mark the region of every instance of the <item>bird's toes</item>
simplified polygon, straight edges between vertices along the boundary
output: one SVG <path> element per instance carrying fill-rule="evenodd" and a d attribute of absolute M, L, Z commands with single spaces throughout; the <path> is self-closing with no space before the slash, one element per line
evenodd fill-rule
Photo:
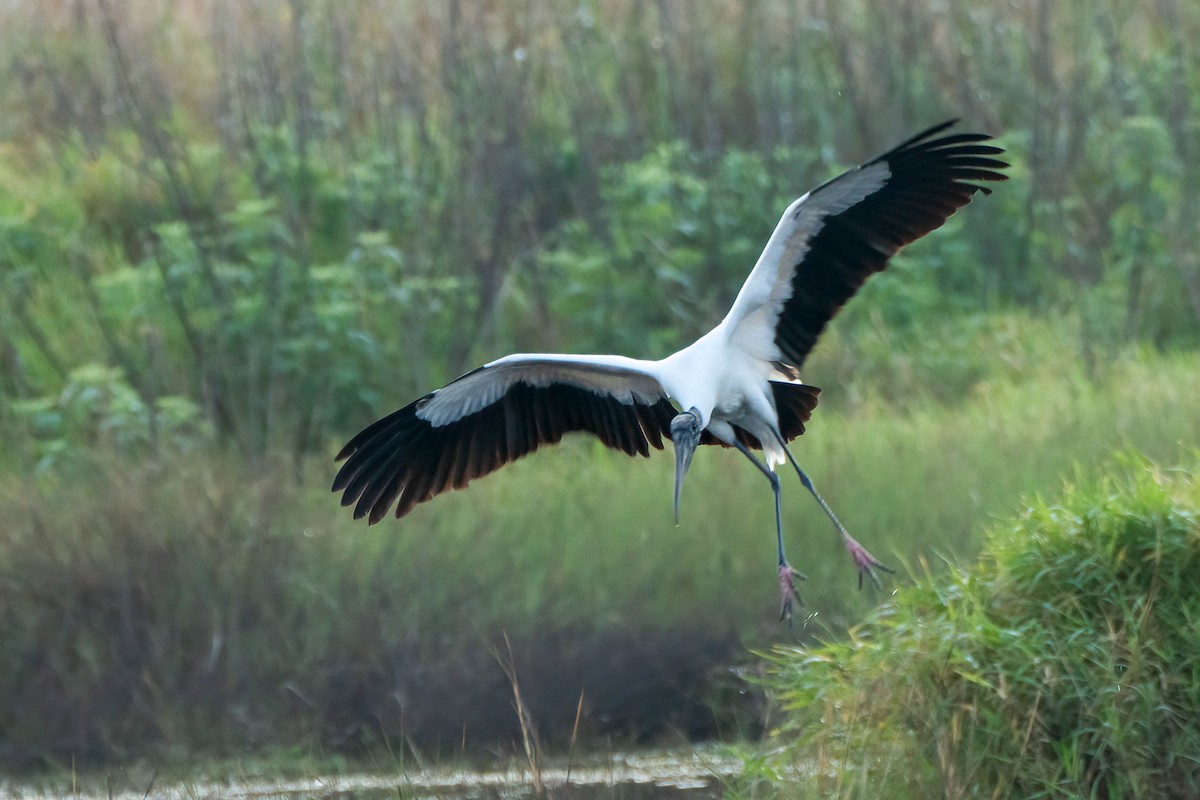
<path fill-rule="evenodd" d="M 846 536 L 845 541 L 846 546 L 852 557 L 858 570 L 858 583 L 860 591 L 863 585 L 863 577 L 865 573 L 876 587 L 882 589 L 882 583 L 877 570 L 890 574 L 894 574 L 895 570 L 882 563 L 851 537 Z"/>
<path fill-rule="evenodd" d="M 805 575 L 784 562 L 780 564 L 778 572 L 780 590 L 782 603 L 781 608 L 780 622 L 787 621 L 790 628 L 792 624 L 794 605 L 803 606 L 803 602 L 796 588 L 796 580 L 807 580 Z"/>

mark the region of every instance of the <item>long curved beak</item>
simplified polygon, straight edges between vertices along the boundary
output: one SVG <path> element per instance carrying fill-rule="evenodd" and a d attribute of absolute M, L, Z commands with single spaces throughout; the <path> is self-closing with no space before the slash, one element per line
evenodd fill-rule
<path fill-rule="evenodd" d="M 698 437 L 694 438 L 690 436 L 680 436 L 675 443 L 676 462 L 674 500 L 674 512 L 675 524 L 679 526 L 680 512 L 680 501 L 682 482 L 690 466 L 698 441 Z"/>

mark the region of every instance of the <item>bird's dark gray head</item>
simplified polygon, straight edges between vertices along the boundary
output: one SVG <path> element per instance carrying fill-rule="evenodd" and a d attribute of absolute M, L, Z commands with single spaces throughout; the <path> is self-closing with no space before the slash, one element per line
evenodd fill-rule
<path fill-rule="evenodd" d="M 679 524 L 679 506 L 683 478 L 689 468 L 694 452 L 700 441 L 702 429 L 701 424 L 701 414 L 698 409 L 692 408 L 688 412 L 682 413 L 673 418 L 670 427 L 670 434 L 676 451 L 676 473 L 674 499 L 674 507 L 675 523 Z"/>

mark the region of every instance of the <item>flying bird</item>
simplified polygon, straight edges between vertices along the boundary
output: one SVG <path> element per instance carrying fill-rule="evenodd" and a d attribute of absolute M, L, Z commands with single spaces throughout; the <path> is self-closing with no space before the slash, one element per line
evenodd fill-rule
<path fill-rule="evenodd" d="M 332 485 L 344 506 L 355 505 L 354 516 L 378 523 L 394 504 L 397 519 L 444 492 L 458 488 L 576 430 L 596 435 L 604 445 L 628 454 L 646 456 L 669 439 L 675 448 L 674 515 L 678 525 L 681 487 L 698 444 L 736 447 L 769 481 L 774 495 L 781 619 L 791 619 L 800 574 L 785 559 L 777 466 L 789 463 L 832 522 L 858 568 L 860 589 L 864 573 L 879 586 L 877 570 L 890 571 L 850 535 L 789 451 L 786 443 L 803 434 L 821 391 L 800 381 L 798 372 L 825 326 L 871 274 L 883 270 L 897 250 L 939 227 L 977 192 L 991 193 L 981 182 L 1006 180 L 1000 149 L 982 133 L 946 133 L 955 119 L 922 132 L 889 151 L 822 184 L 789 204 L 726 316 L 713 329 L 685 348 L 657 362 L 616 355 L 517 354 L 495 359 L 366 427 L 346 444 L 335 458 L 345 460 Z"/>

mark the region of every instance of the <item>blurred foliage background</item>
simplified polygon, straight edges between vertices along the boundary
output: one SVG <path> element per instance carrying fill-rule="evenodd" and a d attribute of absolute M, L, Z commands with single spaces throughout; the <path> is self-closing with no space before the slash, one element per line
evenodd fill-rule
<path fill-rule="evenodd" d="M 902 331 L 948 315 L 1014 308 L 1079 320 L 1079 356 L 1098 369 L 1112 348 L 1135 341 L 1158 347 L 1193 346 L 1200 335 L 1200 263 L 1191 244 L 1197 215 L 1200 70 L 1185 44 L 1200 34 L 1200 11 L 1184 2 L 925 2 L 596 2 L 127 2 L 10 3 L 4 12 L 0 134 L 0 280 L 4 288 L 0 391 L 6 423 L 33 426 L 48 456 L 58 442 L 108 437 L 120 444 L 215 435 L 253 454 L 320 449 L 376 413 L 506 351 L 561 350 L 663 356 L 719 320 L 786 202 L 828 175 L 950 115 L 998 136 L 1011 153 L 1015 181 L 913 252 L 851 307 L 841 329 L 852 332 L 871 314 Z"/>
<path fill-rule="evenodd" d="M 826 389 L 800 459 L 859 538 L 887 561 L 976 551 L 980 522 L 1122 446 L 1165 460 L 1199 439 L 1200 260 L 1193 242 L 1200 201 L 1199 4 L 1182 1 L 717 0 L 518 0 L 488 2 L 47 0 L 0 5 L 0 519 L 0 763 L 67 763 L 67 756 L 133 757 L 147 748 L 227 748 L 298 739 L 344 748 L 398 736 L 469 742 L 446 698 L 487 738 L 514 727 L 507 686 L 484 686 L 499 707 L 493 728 L 481 721 L 480 674 L 502 675 L 486 649 L 506 629 L 528 668 L 569 675 L 580 662 L 634 683 L 595 653 L 616 653 L 610 631 L 653 631 L 659 651 L 639 640 L 621 650 L 636 664 L 726 663 L 744 642 L 794 634 L 775 628 L 769 504 L 757 475 L 714 454 L 695 469 L 684 530 L 668 530 L 669 474 L 577 441 L 417 511 L 404 525 L 360 530 L 326 492 L 336 448 L 363 424 L 488 359 L 515 351 L 600 351 L 659 358 L 720 320 L 787 202 L 820 181 L 949 116 L 999 137 L 1013 178 L 897 259 L 838 317 L 807 366 L 806 379 Z M 810 577 L 806 599 L 824 615 L 794 635 L 843 631 L 877 598 L 851 592 L 852 573 L 820 513 L 792 486 L 785 509 Z M 654 725 L 614 710 L 590 683 L 584 731 L 641 735 Z M 548 737 L 571 728 L 580 687 L 531 698 Z M 655 678 L 695 688 L 697 675 Z M 443 705 L 420 711 L 422 692 Z"/>

